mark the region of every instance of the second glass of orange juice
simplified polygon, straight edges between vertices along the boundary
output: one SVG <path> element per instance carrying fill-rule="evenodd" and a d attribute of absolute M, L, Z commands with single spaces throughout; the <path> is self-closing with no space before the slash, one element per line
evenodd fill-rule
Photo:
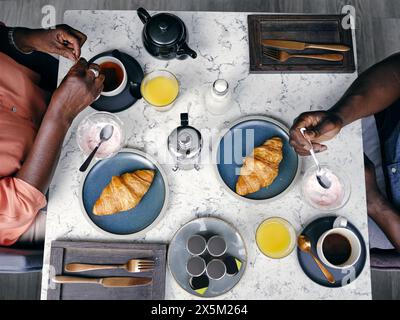
<path fill-rule="evenodd" d="M 256 240 L 258 247 L 263 254 L 271 258 L 278 259 L 283 258 L 290 254 L 293 250 L 295 246 L 296 240 L 296 234 L 292 226 L 289 222 L 284 219 L 275 217 L 276 218 L 270 218 L 261 223 L 258 228 L 256 234 Z"/>
<path fill-rule="evenodd" d="M 141 84 L 141 93 L 145 101 L 154 108 L 159 111 L 165 111 L 170 110 L 179 93 L 179 83 L 175 76 L 171 72 L 164 70 L 158 70 L 150 73 L 145 76 Z"/>

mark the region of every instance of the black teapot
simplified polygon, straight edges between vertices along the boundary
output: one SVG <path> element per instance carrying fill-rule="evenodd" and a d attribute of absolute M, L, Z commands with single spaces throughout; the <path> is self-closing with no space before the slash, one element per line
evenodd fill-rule
<path fill-rule="evenodd" d="M 152 16 L 143 8 L 137 9 L 137 13 L 144 25 L 142 36 L 144 46 L 151 55 L 157 58 L 167 60 L 176 58 L 179 59 L 185 59 L 189 56 L 195 59 L 197 56 L 196 52 L 189 48 L 187 44 L 188 38 L 187 30 L 183 21 L 175 15 L 167 13 L 159 13 L 153 16 Z"/>

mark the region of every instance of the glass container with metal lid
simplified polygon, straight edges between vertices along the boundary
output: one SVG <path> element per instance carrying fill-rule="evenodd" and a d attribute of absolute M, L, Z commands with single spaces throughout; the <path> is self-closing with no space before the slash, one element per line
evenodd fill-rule
<path fill-rule="evenodd" d="M 201 151 L 203 143 L 202 137 L 199 131 L 193 127 L 189 125 L 188 113 L 181 113 L 181 125 L 172 131 L 168 138 L 168 149 L 170 153 L 174 158 L 176 162 L 172 170 L 176 171 L 180 169 L 185 170 L 189 170 L 193 169 L 199 170 L 200 168 L 199 164 Z"/>

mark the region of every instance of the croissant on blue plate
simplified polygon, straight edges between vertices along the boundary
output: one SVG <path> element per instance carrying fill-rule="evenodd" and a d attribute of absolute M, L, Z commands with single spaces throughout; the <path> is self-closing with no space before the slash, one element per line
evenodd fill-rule
<path fill-rule="evenodd" d="M 113 176 L 110 183 L 104 188 L 100 196 L 97 200 L 93 208 L 93 214 L 100 216 L 116 214 L 116 213 L 132 209 L 137 206 L 149 189 L 154 179 L 155 171 L 153 170 L 138 170 L 132 173 L 126 173 L 120 176 Z"/>
<path fill-rule="evenodd" d="M 254 193 L 265 187 L 270 186 L 279 174 L 279 165 L 283 158 L 282 151 L 283 143 L 280 137 L 273 137 L 273 138 L 266 140 L 263 145 L 256 147 L 250 155 L 245 158 L 240 173 L 236 186 L 236 193 L 243 196 L 249 194 Z"/>

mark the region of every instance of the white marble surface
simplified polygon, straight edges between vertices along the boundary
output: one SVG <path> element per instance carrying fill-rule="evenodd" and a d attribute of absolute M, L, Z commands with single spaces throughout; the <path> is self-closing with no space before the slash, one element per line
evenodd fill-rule
<path fill-rule="evenodd" d="M 143 66 L 146 72 L 159 68 L 165 68 L 176 74 L 181 84 L 182 92 L 173 109 L 165 113 L 157 112 L 140 101 L 131 108 L 119 114 L 127 126 L 129 147 L 141 149 L 152 155 L 161 162 L 166 151 L 166 137 L 179 123 L 179 114 L 189 109 L 191 124 L 199 129 L 217 130 L 226 127 L 230 122 L 246 115 L 261 114 L 276 118 L 289 125 L 300 112 L 327 108 L 336 102 L 358 74 L 321 74 L 299 75 L 294 74 L 258 75 L 249 75 L 249 61 L 246 13 L 177 12 L 188 27 L 191 47 L 198 53 L 198 59 L 181 61 L 175 60 L 167 62 L 154 59 L 143 48 L 141 40 L 142 24 L 134 11 L 66 11 L 64 22 L 88 34 L 88 40 L 81 51 L 84 57 L 89 58 L 106 50 L 117 48 L 130 54 Z M 289 220 L 298 232 L 309 222 L 321 214 L 307 205 L 300 198 L 298 183 L 291 191 L 278 201 L 258 205 L 237 200 L 219 184 L 212 165 L 205 165 L 199 173 L 195 171 L 172 173 L 170 165 L 165 165 L 171 191 L 169 208 L 163 220 L 143 237 L 132 240 L 151 242 L 169 242 L 178 228 L 196 217 L 209 216 L 220 217 L 235 225 L 245 240 L 248 252 L 247 270 L 238 286 L 220 298 L 225 299 L 371 299 L 369 258 L 363 272 L 357 280 L 343 288 L 328 289 L 313 283 L 301 270 L 295 252 L 283 260 L 269 260 L 258 251 L 254 239 L 256 228 L 266 217 L 281 216 Z M 42 298 L 45 299 L 48 286 L 50 242 L 56 239 L 81 240 L 114 240 L 99 233 L 85 221 L 79 205 L 79 187 L 82 176 L 77 169 L 84 159 L 75 142 L 75 128 L 80 119 L 76 119 L 65 142 L 59 165 L 50 190 L 42 291 Z M 334 141 L 328 143 L 329 151 L 320 155 L 321 160 L 338 165 L 351 177 L 352 191 L 350 202 L 337 213 L 347 217 L 359 228 L 368 244 L 367 219 L 362 155 L 361 124 L 357 122 L 345 128 Z M 212 116 L 206 112 L 202 99 L 203 88 L 219 77 L 227 79 L 233 88 L 235 102 L 230 112 L 222 116 Z M 167 270 L 166 299 L 192 299 L 196 298 L 179 287 Z M 60 79 L 65 74 L 71 64 L 63 59 L 60 66 Z M 304 166 L 311 165 L 311 159 L 305 159 Z M 94 111 L 88 108 L 81 116 Z"/>

